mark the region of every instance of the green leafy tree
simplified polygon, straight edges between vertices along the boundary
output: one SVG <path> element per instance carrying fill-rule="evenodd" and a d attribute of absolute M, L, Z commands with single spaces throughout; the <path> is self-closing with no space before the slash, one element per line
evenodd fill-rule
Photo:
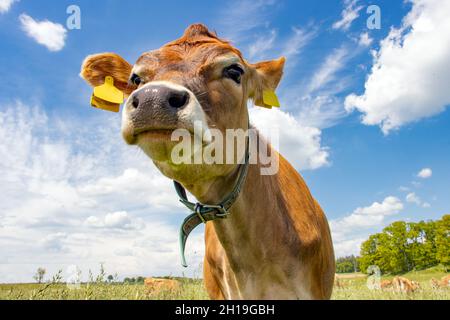
<path fill-rule="evenodd" d="M 352 256 L 342 257 L 337 259 L 336 262 L 336 273 L 351 273 L 359 271 L 358 259 L 355 256 L 351 255 Z"/>
<path fill-rule="evenodd" d="M 438 264 L 436 257 L 436 244 L 435 240 L 436 236 L 436 223 L 432 221 L 426 222 L 422 221 L 418 223 L 409 223 L 408 242 L 408 255 L 415 269 L 420 270 L 425 269 Z"/>
<path fill-rule="evenodd" d="M 446 266 L 450 266 L 450 215 L 445 215 L 441 220 L 435 221 L 421 221 L 417 223 L 400 221 L 395 222 L 384 228 L 382 232 L 374 235 L 369 236 L 369 239 L 362 243 L 359 261 L 361 270 L 365 272 L 370 265 L 377 265 L 383 273 L 391 273 L 393 274 L 428 268 L 440 264 Z"/>
<path fill-rule="evenodd" d="M 436 222 L 436 236 L 435 240 L 436 246 L 436 258 L 437 262 L 445 266 L 446 267 L 450 267 L 450 215 L 445 215 L 441 220 Z"/>

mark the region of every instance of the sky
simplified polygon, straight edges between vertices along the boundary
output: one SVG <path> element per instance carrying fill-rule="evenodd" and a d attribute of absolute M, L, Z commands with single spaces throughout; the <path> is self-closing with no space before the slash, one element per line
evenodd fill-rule
<path fill-rule="evenodd" d="M 0 191 L 0 282 L 30 282 L 37 267 L 45 267 L 50 275 L 61 269 L 67 279 L 77 267 L 86 279 L 89 268 L 95 273 L 103 262 L 108 274 L 117 273 L 119 277 L 177 275 L 202 276 L 203 228 L 199 228 L 187 241 L 188 269 L 181 268 L 178 244 L 178 227 L 188 212 L 179 204 L 170 180 L 160 174 L 142 151 L 123 143 L 120 132 L 120 115 L 90 108 L 91 88 L 78 76 L 84 56 L 100 52 L 116 52 L 133 64 L 141 54 L 179 37 L 189 24 L 201 22 L 234 44 L 250 62 L 287 57 L 285 75 L 277 91 L 282 106 L 278 111 L 249 106 L 251 120 L 258 129 L 279 129 L 279 150 L 300 172 L 327 215 L 332 231 L 336 256 L 358 254 L 361 242 L 393 221 L 416 221 L 439 218 L 450 211 L 450 109 L 450 19 L 450 2 L 437 0 L 393 0 L 294 1 L 254 0 L 232 1 L 62 1 L 0 0 Z M 68 21 L 71 4 L 80 9 L 80 29 L 72 29 Z M 380 26 L 376 25 L 372 4 L 380 14 Z"/>

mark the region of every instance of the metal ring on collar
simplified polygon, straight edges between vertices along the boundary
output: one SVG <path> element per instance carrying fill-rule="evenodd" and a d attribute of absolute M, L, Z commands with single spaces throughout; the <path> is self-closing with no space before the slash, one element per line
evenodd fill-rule
<path fill-rule="evenodd" d="M 196 203 L 194 209 L 195 213 L 196 213 L 203 223 L 206 223 L 206 221 L 201 212 L 201 211 L 203 207 L 203 205 L 199 203 Z"/>

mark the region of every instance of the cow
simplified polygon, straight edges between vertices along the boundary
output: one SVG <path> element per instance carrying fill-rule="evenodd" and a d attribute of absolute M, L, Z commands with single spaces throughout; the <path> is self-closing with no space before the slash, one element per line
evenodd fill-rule
<path fill-rule="evenodd" d="M 436 278 L 432 278 L 430 281 L 431 287 L 434 289 L 446 288 L 450 287 L 450 275 L 448 275 L 443 277 L 439 280 L 434 279 Z"/>
<path fill-rule="evenodd" d="M 104 53 L 87 56 L 83 63 L 81 75 L 92 87 L 103 85 L 106 76 L 113 77 L 115 87 L 122 91 L 127 99 L 122 112 L 122 135 L 127 144 L 139 146 L 165 176 L 175 181 L 181 198 L 187 189 L 199 202 L 192 209 L 205 223 L 205 255 L 203 268 L 205 288 L 212 299 L 330 299 L 335 271 L 334 251 L 329 226 L 325 215 L 297 170 L 267 142 L 263 142 L 270 152 L 278 157 L 278 170 L 273 174 L 260 174 L 264 164 L 260 161 L 246 165 L 246 161 L 231 163 L 212 163 L 175 164 L 170 154 L 179 141 L 173 141 L 172 136 L 175 130 L 182 128 L 194 132 L 196 122 L 206 129 L 218 129 L 225 137 L 227 129 L 246 130 L 252 128 L 247 103 L 251 98 L 257 106 L 266 106 L 264 93 L 275 91 L 282 78 L 285 58 L 255 63 L 248 62 L 239 50 L 200 23 L 188 27 L 180 38 L 164 45 L 158 49 L 143 53 L 133 66 L 116 53 Z M 214 211 L 214 219 L 208 222 L 202 212 L 206 208 Z M 222 204 L 226 196 L 231 194 L 233 199 L 231 207 L 225 208 Z M 211 141 L 201 136 L 205 145 Z"/>
<path fill-rule="evenodd" d="M 345 286 L 344 282 L 336 273 L 335 277 L 334 286 L 339 289 L 343 289 Z"/>
<path fill-rule="evenodd" d="M 442 287 L 450 287 L 450 275 L 448 275 L 443 277 L 442 277 L 440 282 L 441 282 Z"/>
<path fill-rule="evenodd" d="M 387 289 L 392 288 L 393 283 L 392 282 L 391 280 L 384 280 L 380 282 L 380 288 L 383 290 Z"/>
<path fill-rule="evenodd" d="M 171 279 L 148 278 L 147 278 L 144 281 L 145 286 L 149 293 L 154 294 L 156 294 L 164 292 L 176 292 L 180 290 L 180 285 L 179 281 Z"/>
<path fill-rule="evenodd" d="M 416 291 L 421 288 L 420 287 L 419 283 L 415 281 L 412 281 L 404 277 L 398 276 L 393 278 L 392 283 L 393 287 L 396 292 L 411 293 Z"/>

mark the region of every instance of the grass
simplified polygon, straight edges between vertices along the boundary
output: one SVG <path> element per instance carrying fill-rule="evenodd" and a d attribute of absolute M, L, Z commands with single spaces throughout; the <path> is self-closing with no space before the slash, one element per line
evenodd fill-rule
<path fill-rule="evenodd" d="M 60 282 L 60 278 L 54 276 L 53 281 L 43 284 L 0 284 L 0 300 L 22 299 L 29 300 L 49 299 L 54 300 L 66 299 L 73 300 L 156 300 L 160 299 L 181 300 L 200 300 L 209 299 L 201 280 L 184 278 L 180 280 L 180 290 L 176 292 L 163 292 L 153 293 L 148 291 L 143 284 L 126 284 L 106 283 L 98 279 L 90 283 L 82 284 L 77 288 L 71 288 Z M 397 293 L 390 290 L 369 290 L 366 284 L 368 276 L 361 274 L 350 274 L 340 275 L 343 286 L 339 288 L 334 288 L 332 299 L 343 300 L 397 300 L 401 299 L 424 300 L 450 300 L 450 288 L 436 290 L 431 287 L 430 278 L 442 278 L 446 273 L 438 269 L 430 269 L 422 271 L 408 273 L 403 276 L 420 283 L 421 289 L 416 292 L 408 294 L 404 293 Z M 392 279 L 392 276 L 386 276 L 381 279 Z"/>
<path fill-rule="evenodd" d="M 438 268 L 431 268 L 431 269 L 420 271 L 414 271 L 407 273 L 402 276 L 420 283 L 420 289 L 414 292 L 408 294 L 395 292 L 394 290 L 370 290 L 367 286 L 367 276 L 363 274 L 348 274 L 340 275 L 343 286 L 340 288 L 335 287 L 333 291 L 332 299 L 339 300 L 450 300 L 450 288 L 440 289 L 433 289 L 430 283 L 431 278 L 439 279 L 448 274 Z M 382 276 L 380 280 L 392 280 L 393 276 Z"/>
<path fill-rule="evenodd" d="M 182 279 L 179 292 L 163 292 L 153 293 L 148 291 L 143 284 L 135 284 L 95 283 L 82 284 L 77 288 L 69 288 L 66 284 L 62 283 L 32 284 L 4 284 L 0 285 L 0 300 L 77 300 L 158 300 L 162 299 L 173 300 L 203 300 L 208 299 L 201 280 L 189 279 Z"/>

